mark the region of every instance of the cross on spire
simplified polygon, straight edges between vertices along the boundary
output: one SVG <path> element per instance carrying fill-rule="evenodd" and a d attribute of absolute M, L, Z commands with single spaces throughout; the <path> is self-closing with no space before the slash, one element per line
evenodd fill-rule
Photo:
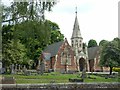
<path fill-rule="evenodd" d="M 76 11 L 75 12 L 77 16 L 77 5 L 76 7 Z"/>

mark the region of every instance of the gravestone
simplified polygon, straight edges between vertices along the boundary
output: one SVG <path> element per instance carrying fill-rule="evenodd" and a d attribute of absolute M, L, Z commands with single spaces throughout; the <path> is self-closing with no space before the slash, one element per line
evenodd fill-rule
<path fill-rule="evenodd" d="M 43 74 L 44 72 L 45 67 L 43 61 L 40 65 L 40 73 Z"/>
<path fill-rule="evenodd" d="M 18 68 L 19 72 L 20 71 L 20 67 L 21 67 L 19 63 Z"/>
<path fill-rule="evenodd" d="M 17 64 L 15 66 L 15 70 L 14 72 L 16 75 L 17 71 Z"/>
<path fill-rule="evenodd" d="M 26 76 L 27 74 L 27 69 L 25 65 L 24 64 L 23 70 L 23 72 Z"/>
<path fill-rule="evenodd" d="M 4 74 L 5 72 L 5 68 L 2 68 L 1 70 L 1 74 Z"/>
<path fill-rule="evenodd" d="M 82 79 L 86 78 L 86 70 L 84 68 L 82 72 L 81 78 L 84 78 Z"/>
<path fill-rule="evenodd" d="M 11 67 L 11 74 L 15 74 L 14 64 L 12 64 Z"/>

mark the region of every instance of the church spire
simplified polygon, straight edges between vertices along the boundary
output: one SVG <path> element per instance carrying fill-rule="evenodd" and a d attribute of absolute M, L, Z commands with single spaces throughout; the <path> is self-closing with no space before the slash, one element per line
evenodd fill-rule
<path fill-rule="evenodd" d="M 71 44 L 73 48 L 73 51 L 74 49 L 76 56 L 78 52 L 79 54 L 80 50 L 81 52 L 83 48 L 82 40 L 83 42 L 83 38 L 82 38 L 80 30 L 78 21 L 77 16 L 77 6 L 76 9 L 75 14 L 76 12 L 75 20 L 73 28 L 73 31 L 71 39 Z"/>
<path fill-rule="evenodd" d="M 81 35 L 79 25 L 77 17 L 77 6 L 76 8 L 76 12 L 75 10 L 76 15 L 74 24 L 72 36 L 71 38 L 82 38 Z"/>

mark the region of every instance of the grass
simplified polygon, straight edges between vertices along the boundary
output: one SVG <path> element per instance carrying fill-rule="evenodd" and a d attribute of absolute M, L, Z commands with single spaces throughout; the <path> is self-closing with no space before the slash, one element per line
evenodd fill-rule
<path fill-rule="evenodd" d="M 2 75 L 5 77 L 11 77 L 11 76 L 15 78 L 16 79 L 16 83 L 19 84 L 23 84 L 23 83 L 27 84 L 36 83 L 49 83 L 53 82 L 58 83 L 69 83 L 69 78 L 79 78 L 80 75 L 78 74 L 67 74 L 53 73 L 48 73 L 50 74 L 38 75 L 31 75 L 27 76 L 20 74 L 22 75 Z M 98 75 L 90 75 L 91 78 L 86 78 L 85 77 L 84 82 L 116 82 L 120 81 L 120 77 L 119 79 L 118 77 L 105 79 L 105 77 Z"/>

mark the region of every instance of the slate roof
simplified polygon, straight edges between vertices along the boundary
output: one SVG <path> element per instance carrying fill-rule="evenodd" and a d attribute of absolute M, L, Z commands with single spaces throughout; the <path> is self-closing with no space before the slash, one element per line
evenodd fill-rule
<path fill-rule="evenodd" d="M 96 47 L 92 47 L 88 48 L 88 59 L 90 60 L 95 58 L 97 54 L 98 50 L 99 52 L 99 47 L 98 46 Z"/>
<path fill-rule="evenodd" d="M 44 50 L 43 52 L 50 53 L 52 58 L 54 56 L 57 54 L 57 53 L 60 47 L 64 42 L 65 41 L 59 41 L 61 42 L 57 42 L 47 46 Z M 96 47 L 92 47 L 88 48 L 88 60 L 91 60 L 95 58 L 97 54 L 98 50 L 99 52 L 99 47 L 98 46 Z"/>
<path fill-rule="evenodd" d="M 65 41 L 59 41 L 61 42 L 57 42 L 47 46 L 44 50 L 43 52 L 51 53 L 51 57 L 56 55 L 60 47 L 63 43 Z"/>

